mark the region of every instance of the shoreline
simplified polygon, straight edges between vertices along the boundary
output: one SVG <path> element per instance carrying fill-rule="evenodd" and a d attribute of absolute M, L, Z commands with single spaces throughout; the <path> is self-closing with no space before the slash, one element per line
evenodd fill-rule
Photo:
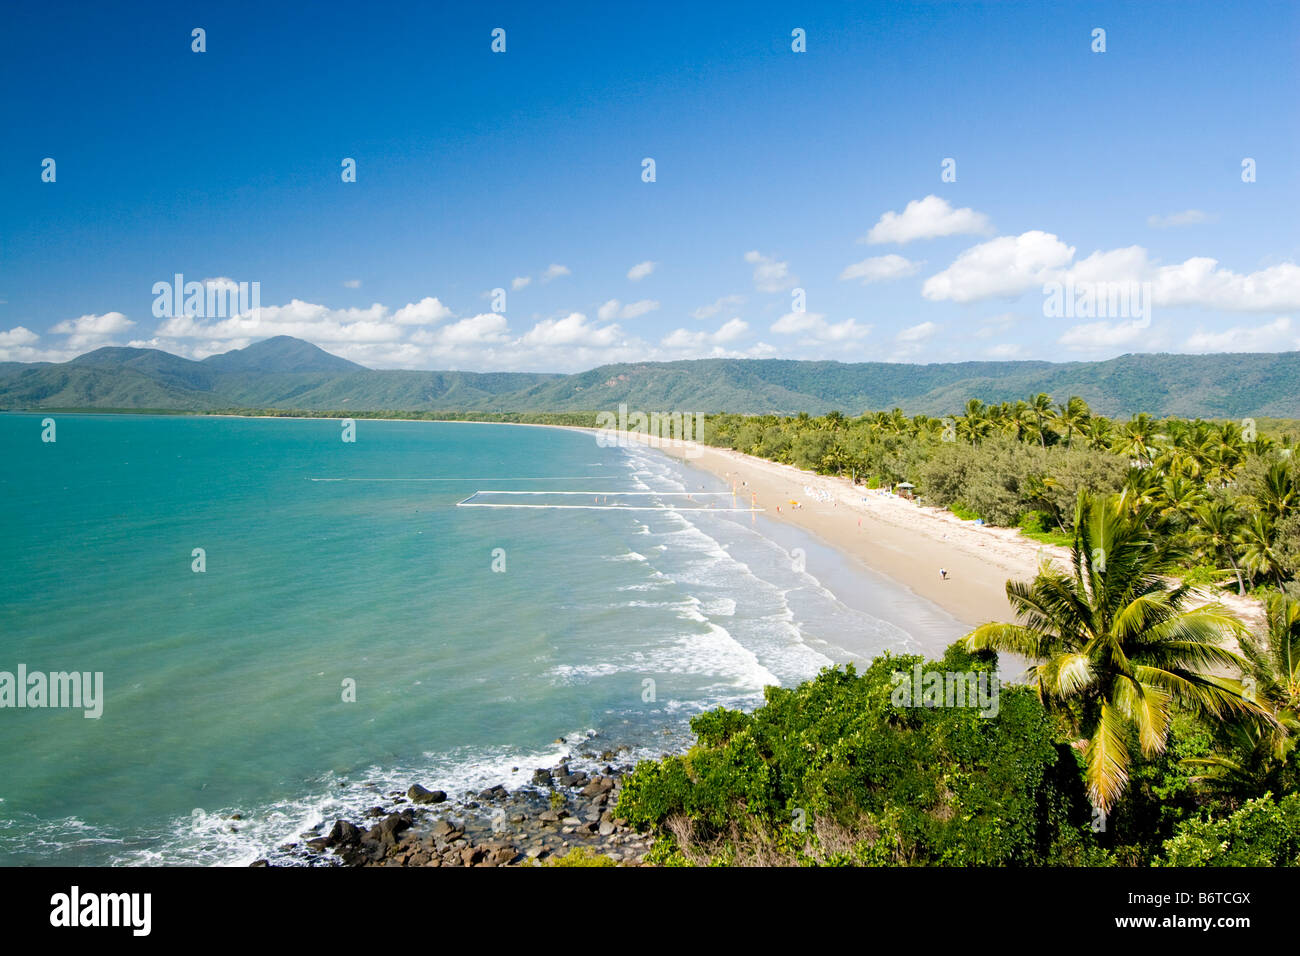
<path fill-rule="evenodd" d="M 634 432 L 618 431 L 619 440 L 636 441 L 754 494 L 766 517 L 803 528 L 847 559 L 856 561 L 927 599 L 972 628 L 991 621 L 1014 621 L 1014 614 L 1005 592 L 1007 580 L 1031 580 L 1043 560 L 1064 571 L 1070 568 L 1070 550 L 1024 537 L 1017 529 L 974 524 L 944 510 L 918 504 L 880 489 L 872 490 L 852 484 L 848 479 L 823 475 L 727 449 L 679 439 L 662 439 Z M 1257 634 L 1265 627 L 1265 609 L 1256 598 L 1200 588 L 1196 593 L 1205 604 L 1217 600 Z M 417 418 L 365 418 L 356 421 L 486 425 L 561 429 L 593 435 L 607 429 L 560 424 Z M 304 420 L 338 420 L 338 416 L 306 415 L 266 415 L 196 412 L 189 417 Z M 828 494 L 829 500 L 817 501 L 806 493 L 808 488 Z M 1224 646 L 1239 653 L 1238 643 L 1229 639 Z M 787 506 L 791 499 L 801 502 L 797 511 Z M 940 567 L 950 573 L 941 579 Z"/>

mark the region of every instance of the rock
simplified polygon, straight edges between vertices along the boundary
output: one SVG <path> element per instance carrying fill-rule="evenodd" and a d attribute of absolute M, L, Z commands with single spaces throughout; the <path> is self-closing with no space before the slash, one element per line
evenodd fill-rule
<path fill-rule="evenodd" d="M 542 846 L 534 845 L 528 848 L 526 852 L 526 856 L 531 859 L 536 859 L 541 857 L 546 851 Z"/>
<path fill-rule="evenodd" d="M 556 810 L 550 809 L 541 813 L 538 818 L 542 823 L 558 823 L 561 819 L 561 814 Z"/>
<path fill-rule="evenodd" d="M 616 829 L 612 822 L 605 821 L 599 824 L 599 834 L 602 836 L 609 836 L 613 834 Z"/>
<path fill-rule="evenodd" d="M 258 859 L 250 864 L 250 868 L 265 868 L 270 866 L 269 862 L 265 859 Z"/>
<path fill-rule="evenodd" d="M 317 852 L 323 852 L 328 849 L 331 845 L 329 838 L 325 837 L 321 837 L 307 841 L 307 846 Z"/>
<path fill-rule="evenodd" d="M 570 816 L 562 818 L 561 823 L 566 826 L 576 826 L 582 823 L 583 821 L 576 817 Z"/>
<path fill-rule="evenodd" d="M 454 839 L 462 832 L 459 827 L 444 819 L 436 821 L 431 830 L 432 834 L 437 838 L 448 840 Z"/>
<path fill-rule="evenodd" d="M 384 808 L 376 806 L 367 810 L 364 815 L 369 818 L 378 818 L 384 816 L 385 812 Z"/>
<path fill-rule="evenodd" d="M 237 812 L 230 815 L 228 819 L 234 821 L 239 821 L 243 819 L 242 813 Z"/>
<path fill-rule="evenodd" d="M 439 790 L 429 790 L 418 784 L 413 784 L 407 792 L 407 795 L 412 802 L 419 804 L 432 804 L 444 802 L 447 798 L 447 794 L 443 791 Z"/>
<path fill-rule="evenodd" d="M 327 839 L 330 846 L 342 845 L 348 846 L 360 843 L 363 834 L 361 830 L 348 821 L 340 820 L 334 824 Z"/>
<path fill-rule="evenodd" d="M 552 784 L 552 775 L 550 771 L 546 769 L 538 769 L 534 771 L 531 782 L 536 785 L 549 786 Z"/>

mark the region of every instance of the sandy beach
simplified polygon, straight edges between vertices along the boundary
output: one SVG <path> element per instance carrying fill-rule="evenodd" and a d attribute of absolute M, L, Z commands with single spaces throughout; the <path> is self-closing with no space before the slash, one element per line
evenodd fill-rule
<path fill-rule="evenodd" d="M 986 622 L 1015 620 L 1004 589 L 1009 579 L 1031 579 L 1042 561 L 1068 570 L 1070 555 L 1068 549 L 1036 542 L 1015 529 L 994 527 L 960 519 L 949 511 L 925 506 L 882 490 L 868 490 L 845 479 L 829 477 L 730 450 L 674 440 L 656 442 L 661 451 L 737 486 L 740 500 L 751 501 L 770 519 L 797 524 L 828 544 L 929 599 L 972 628 Z M 1205 602 L 1218 600 L 1254 630 L 1261 628 L 1265 616 L 1260 602 L 1247 596 L 1203 593 Z"/>
<path fill-rule="evenodd" d="M 674 439 L 659 439 L 633 432 L 618 432 L 621 439 L 651 444 L 662 452 L 712 474 L 734 486 L 768 518 L 798 525 L 830 546 L 911 589 L 972 628 L 986 622 L 1015 620 L 1005 590 L 1007 580 L 1032 578 L 1043 560 L 1061 569 L 1069 569 L 1069 550 L 1024 537 L 1017 529 L 988 526 L 961 519 L 945 509 L 929 507 L 882 490 L 871 490 L 842 478 L 826 476 L 730 450 Z M 1256 633 L 1264 628 L 1265 611 L 1258 599 L 1222 592 L 1200 592 L 1205 602 L 1219 601 Z M 590 434 L 599 430 L 580 426 L 455 420 L 449 424 L 491 424 L 572 430 Z M 1239 652 L 1235 640 L 1224 645 Z M 397 421 L 430 421 L 426 419 L 387 419 Z M 825 496 L 809 495 L 807 488 Z"/>

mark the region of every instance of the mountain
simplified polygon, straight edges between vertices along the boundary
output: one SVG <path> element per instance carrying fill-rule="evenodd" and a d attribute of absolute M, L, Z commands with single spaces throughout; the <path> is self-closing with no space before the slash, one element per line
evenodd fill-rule
<path fill-rule="evenodd" d="M 276 336 L 250 345 L 246 348 L 208 357 L 202 363 L 220 372 L 261 372 L 268 373 L 289 372 L 338 372 L 364 370 L 364 366 L 331 354 L 308 342 L 289 336 Z"/>
<path fill-rule="evenodd" d="M 958 412 L 971 397 L 990 403 L 1026 398 L 1041 391 L 1060 401 L 1079 394 L 1100 414 L 1125 416 L 1138 412 L 1209 417 L 1300 417 L 1300 352 L 1214 355 L 1136 354 L 1099 362 L 1054 363 L 1038 361 L 974 362 L 923 365 L 727 359 L 614 364 L 575 374 L 389 370 L 371 370 L 292 337 L 280 336 L 197 362 L 153 349 L 101 348 L 64 363 L 0 363 L 0 409 L 53 408 L 102 408 L 180 410 L 282 409 L 312 411 L 614 411 L 621 403 L 633 410 L 670 412 L 821 413 L 836 409 L 851 414 L 900 406 L 906 413 L 940 415 Z"/>

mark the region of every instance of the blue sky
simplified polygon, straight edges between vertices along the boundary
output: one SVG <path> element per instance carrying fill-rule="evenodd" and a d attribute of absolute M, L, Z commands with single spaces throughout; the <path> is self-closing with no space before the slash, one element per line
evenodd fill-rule
<path fill-rule="evenodd" d="M 993 358 L 1094 359 L 1141 351 L 1268 351 L 1300 349 L 1300 173 L 1297 108 L 1300 5 L 1289 3 L 1039 3 L 566 5 L 560 14 L 536 4 L 314 4 L 296 10 L 244 3 L 107 6 L 44 4 L 12 8 L 0 39 L 0 123 L 0 360 L 60 360 L 105 344 L 140 344 L 199 358 L 275 334 L 294 334 L 373 367 L 574 371 L 606 362 L 732 356 L 938 362 Z M 188 281 L 259 282 L 261 309 L 239 317 L 155 315 L 153 285 L 182 273 Z M 1123 282 L 1137 297 L 1131 310 L 1049 314 L 1044 286 Z M 206 53 L 192 52 L 192 28 L 206 30 Z M 343 158 L 356 159 L 356 182 L 341 181 Z M 496 27 L 506 30 L 505 53 L 490 50 Z M 806 53 L 791 50 L 793 29 L 806 32 Z M 642 181 L 643 158 L 655 159 L 655 182 Z M 1105 29 L 1105 53 L 1092 51 L 1094 28 Z M 955 182 L 940 179 L 944 159 L 955 159 Z M 1244 158 L 1255 160 L 1255 182 L 1242 182 Z M 41 181 L 45 158 L 55 160 L 55 182 Z M 504 311 L 493 311 L 494 288 L 506 289 Z"/>

